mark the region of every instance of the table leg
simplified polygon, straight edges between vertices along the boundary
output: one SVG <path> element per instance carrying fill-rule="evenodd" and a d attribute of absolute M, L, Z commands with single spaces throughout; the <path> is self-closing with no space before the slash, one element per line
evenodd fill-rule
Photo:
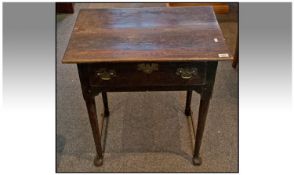
<path fill-rule="evenodd" d="M 210 98 L 211 98 L 215 80 L 215 78 L 217 67 L 218 62 L 210 62 L 208 63 L 207 64 L 207 85 L 203 87 L 200 94 L 201 94 L 200 107 L 199 105 L 198 121 L 197 128 L 196 132 L 195 145 L 193 157 L 193 164 L 195 165 L 199 165 L 201 164 L 200 151 L 201 144 L 206 120 L 209 106 Z"/>
<path fill-rule="evenodd" d="M 91 89 L 89 85 L 89 72 L 88 64 L 78 64 L 78 69 L 81 85 L 83 96 L 84 99 L 87 107 L 88 115 L 90 122 L 96 150 L 97 154 L 94 160 L 94 165 L 97 166 L 101 166 L 103 163 L 103 152 L 102 148 L 101 139 L 98 121 L 97 114 L 95 99 L 95 96 L 99 94 L 98 93 L 94 94 Z"/>
<path fill-rule="evenodd" d="M 235 49 L 235 52 L 232 65 L 233 68 L 236 68 L 239 61 L 239 36 L 237 32 L 238 37 L 237 35 L 237 37 Z"/>
<path fill-rule="evenodd" d="M 187 92 L 186 100 L 185 115 L 187 116 L 191 116 L 191 104 L 192 92 L 193 91 L 189 90 Z"/>
<path fill-rule="evenodd" d="M 104 116 L 107 117 L 109 116 L 109 111 L 108 104 L 107 93 L 106 92 L 102 92 L 102 96 L 104 107 Z"/>
<path fill-rule="evenodd" d="M 101 143 L 101 139 L 98 122 L 96 107 L 95 101 L 94 97 L 90 97 L 85 99 L 86 104 L 88 113 L 91 126 L 93 135 L 96 148 L 97 155 L 95 159 L 94 160 L 94 165 L 97 166 L 101 166 L 103 163 L 103 156 Z"/>
<path fill-rule="evenodd" d="M 201 165 L 200 150 L 202 139 L 203 134 L 206 120 L 209 104 L 210 99 L 208 98 L 202 98 L 201 96 L 201 99 L 199 109 L 198 121 L 196 134 L 195 143 L 194 153 L 193 157 L 193 161 L 194 165 Z"/>

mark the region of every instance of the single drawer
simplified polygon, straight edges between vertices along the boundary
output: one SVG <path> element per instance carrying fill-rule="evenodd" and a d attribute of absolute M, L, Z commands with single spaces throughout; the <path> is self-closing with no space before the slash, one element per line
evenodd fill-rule
<path fill-rule="evenodd" d="M 179 62 L 173 62 L 171 63 L 100 63 L 89 65 L 90 81 L 90 86 L 107 87 L 147 87 L 154 86 L 152 87 L 163 86 L 182 86 L 201 85 L 205 84 L 205 80 L 206 74 L 205 75 L 206 64 L 203 62 L 195 62 L 191 63 Z"/>

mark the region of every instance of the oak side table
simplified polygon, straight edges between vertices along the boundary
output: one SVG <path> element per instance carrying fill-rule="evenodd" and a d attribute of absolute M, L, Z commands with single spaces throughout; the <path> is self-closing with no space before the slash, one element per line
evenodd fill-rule
<path fill-rule="evenodd" d="M 109 117 L 109 112 L 107 98 L 107 92 L 153 91 L 187 91 L 185 114 L 190 117 L 191 113 L 190 105 L 191 103 L 192 91 L 198 92 L 201 96 L 195 140 L 195 145 L 193 159 L 194 165 L 200 165 L 201 161 L 199 153 L 210 99 L 212 95 L 218 61 L 234 59 L 229 53 L 223 36 L 217 21 L 212 7 L 179 7 L 174 8 L 158 7 L 154 8 L 98 9 L 82 9 L 79 13 L 66 51 L 63 59 L 63 63 L 68 63 L 77 64 L 83 96 L 86 104 L 89 118 L 93 134 L 97 155 L 93 162 L 97 167 L 103 164 L 103 151 L 101 143 L 101 129 L 98 124 L 96 106 L 94 98 L 100 93 L 102 94 L 104 107 L 104 117 Z"/>

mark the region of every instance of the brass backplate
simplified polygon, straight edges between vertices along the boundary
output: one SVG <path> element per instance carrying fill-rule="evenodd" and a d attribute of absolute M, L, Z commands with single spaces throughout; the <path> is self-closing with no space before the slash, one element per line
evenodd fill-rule
<path fill-rule="evenodd" d="M 141 63 L 137 65 L 137 70 L 142 71 L 147 74 L 150 74 L 154 71 L 158 71 L 159 69 L 159 68 L 158 64 L 154 63 Z"/>

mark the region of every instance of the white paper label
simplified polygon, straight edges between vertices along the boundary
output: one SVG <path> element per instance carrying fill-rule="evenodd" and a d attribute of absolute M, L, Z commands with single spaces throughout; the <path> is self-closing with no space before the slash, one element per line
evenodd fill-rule
<path fill-rule="evenodd" d="M 218 42 L 218 39 L 216 38 L 214 38 L 214 42 Z"/>
<path fill-rule="evenodd" d="M 221 53 L 223 54 L 219 54 L 217 55 L 221 58 L 225 57 L 229 57 L 229 54 L 227 53 Z"/>

